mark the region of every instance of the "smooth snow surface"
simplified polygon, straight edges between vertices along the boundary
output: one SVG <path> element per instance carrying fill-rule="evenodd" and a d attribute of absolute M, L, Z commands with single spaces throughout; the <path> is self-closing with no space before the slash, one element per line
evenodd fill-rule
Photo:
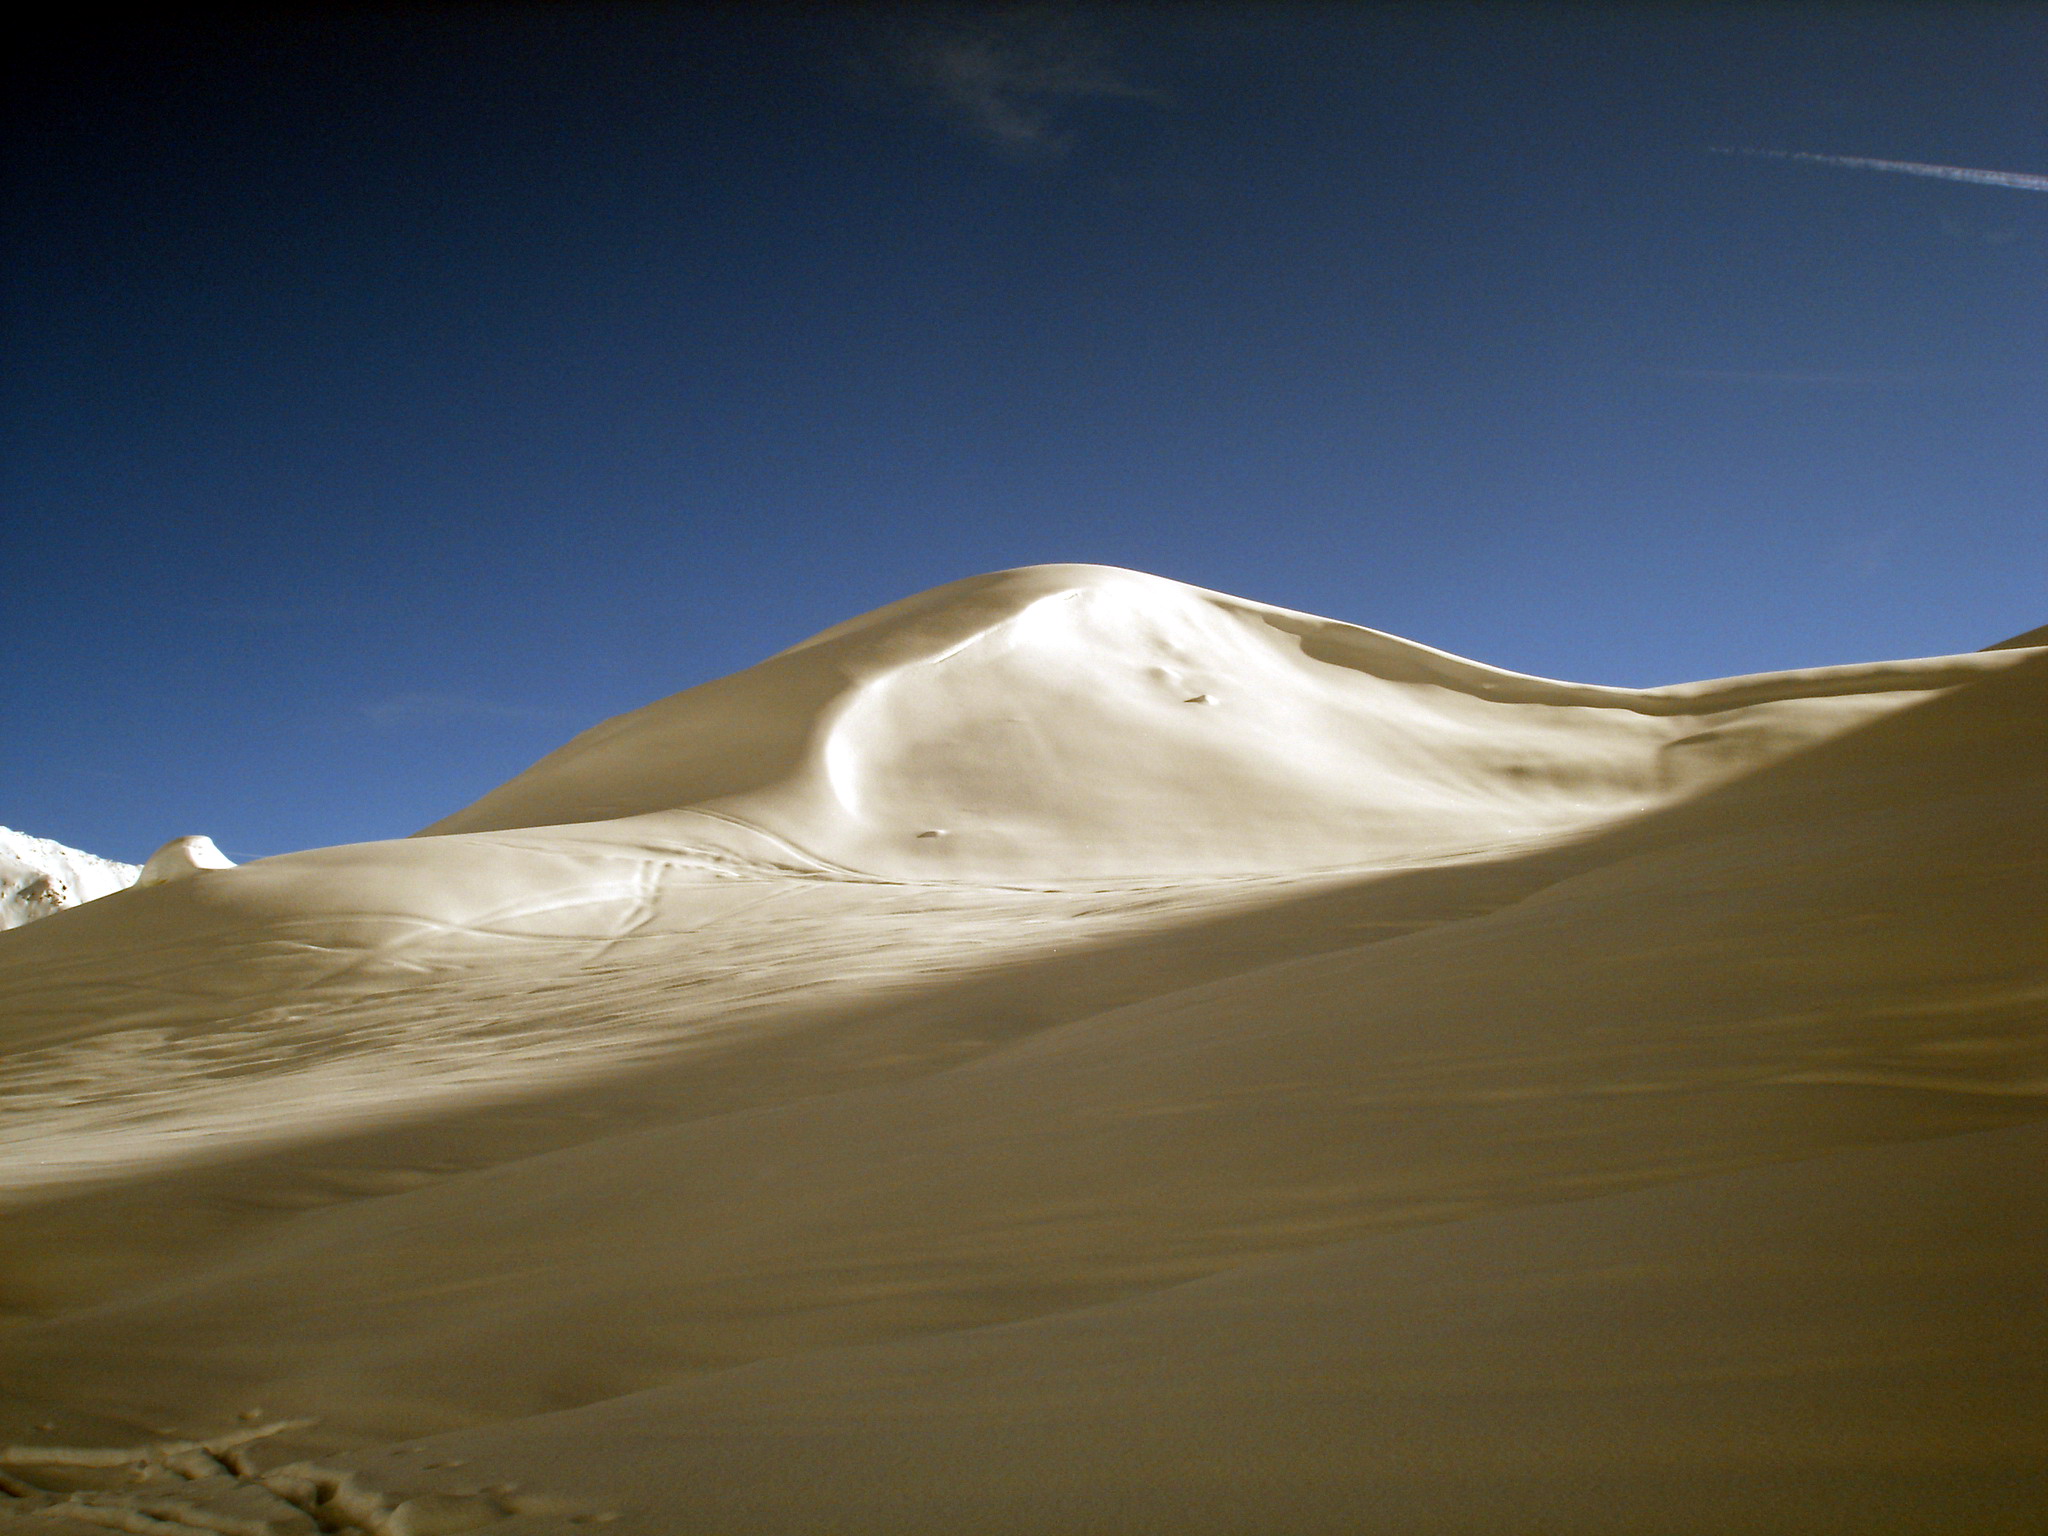
<path fill-rule="evenodd" d="M 139 873 L 137 866 L 109 860 L 45 839 L 0 826 L 0 929 L 14 928 L 133 885 Z"/>
<path fill-rule="evenodd" d="M 1116 569 L 1052 565 L 957 582 L 838 627 L 760 665 L 599 725 L 429 833 L 478 832 L 639 817 L 642 828 L 700 838 L 706 816 L 758 835 L 801 862 L 888 878 L 992 880 L 1294 871 L 1421 855 L 1590 824 L 1767 759 L 1895 708 L 1907 696 L 1981 677 L 2009 659 L 1983 655 L 1739 678 L 1653 691 L 1590 687 L 1508 673 L 1387 635 Z"/>
<path fill-rule="evenodd" d="M 209 836 L 187 835 L 170 840 L 155 851 L 142 867 L 134 884 L 148 886 L 189 878 L 201 872 L 237 867 L 217 847 Z"/>
<path fill-rule="evenodd" d="M 359 1511 L 358 1526 L 569 1532 L 598 1512 L 638 1535 L 1481 1536 L 1553 1529 L 1579 1536 L 1988 1536 L 2037 1530 L 2048 1487 L 2048 1369 L 2037 1296 L 2048 1240 L 2038 1169 L 2048 1114 L 2048 652 L 2025 648 L 1634 691 L 1527 679 L 1379 634 L 1120 571 L 1055 566 L 964 581 L 855 620 L 758 666 L 601 725 L 422 837 L 289 855 L 128 891 L 0 940 L 0 1175 L 13 1203 L 1 1249 L 0 1446 L 126 1447 L 165 1477 L 247 1416 L 317 1419 L 220 1464 L 217 1498 Z M 0 1500 L 0 1530 L 64 1532 L 49 1493 Z M 56 1489 L 67 1475 L 0 1459 L 0 1471 Z"/>

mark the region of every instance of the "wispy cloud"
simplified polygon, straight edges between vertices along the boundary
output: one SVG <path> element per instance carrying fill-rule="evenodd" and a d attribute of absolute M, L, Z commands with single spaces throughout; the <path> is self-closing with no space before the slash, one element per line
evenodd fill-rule
<path fill-rule="evenodd" d="M 386 727 L 408 724 L 443 724 L 467 721 L 494 721 L 528 723 L 542 723 L 563 719 L 560 711 L 533 706 L 511 705 L 455 693 L 414 691 L 359 705 L 359 714 L 373 726 Z"/>
<path fill-rule="evenodd" d="M 1805 152 L 1713 146 L 1710 152 L 1751 157 L 1812 163 L 1957 181 L 2027 191 L 2048 192 L 2048 175 Z"/>
<path fill-rule="evenodd" d="M 1669 367 L 1649 370 L 1659 377 L 1715 383 L 1847 387 L 1878 387 L 1911 384 L 1923 381 L 1927 375 L 1909 370 L 1753 369 Z"/>
<path fill-rule="evenodd" d="M 1714 385 L 1828 389 L 1955 388 L 2035 386 L 2048 381 L 2048 370 L 1922 367 L 1889 369 L 1649 366 L 1634 371 L 1649 377 Z"/>
<path fill-rule="evenodd" d="M 1161 93 L 1131 83 L 1113 66 L 1107 41 L 1077 11 L 1061 5 L 1022 5 L 925 14 L 900 32 L 894 56 L 898 70 L 925 99 L 963 131 L 1007 155 L 1022 158 L 1058 154 L 1074 142 L 1067 120 L 1076 102 L 1105 99 L 1162 101 Z"/>

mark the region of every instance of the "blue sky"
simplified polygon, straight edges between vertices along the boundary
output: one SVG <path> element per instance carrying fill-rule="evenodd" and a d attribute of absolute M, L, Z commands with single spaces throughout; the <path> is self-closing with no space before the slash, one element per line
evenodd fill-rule
<path fill-rule="evenodd" d="M 137 27 L 94 18 L 19 66 L 8 214 L 4 575 L 10 624 L 0 822 L 131 860 L 172 835 L 206 831 L 237 857 L 405 833 L 465 803 L 591 722 L 748 663 L 861 610 L 973 572 L 1055 560 L 1114 563 L 1386 629 L 1514 669 L 1622 685 L 1973 648 L 2048 621 L 2048 195 L 1711 151 L 1718 145 L 2048 172 L 2048 8 L 1436 6 L 743 10 L 647 6 L 333 10 Z"/>

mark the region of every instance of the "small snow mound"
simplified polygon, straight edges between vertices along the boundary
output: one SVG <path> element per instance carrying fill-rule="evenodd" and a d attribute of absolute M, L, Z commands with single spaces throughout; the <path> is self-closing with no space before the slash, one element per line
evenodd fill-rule
<path fill-rule="evenodd" d="M 0 827 L 0 929 L 19 927 L 56 912 L 128 887 L 137 879 L 138 867 L 92 855 L 53 841 Z"/>
<path fill-rule="evenodd" d="M 188 878 L 203 871 L 234 868 L 235 864 L 220 851 L 209 836 L 192 835 L 173 839 L 162 846 L 149 858 L 134 883 L 139 886 L 148 886 Z"/>

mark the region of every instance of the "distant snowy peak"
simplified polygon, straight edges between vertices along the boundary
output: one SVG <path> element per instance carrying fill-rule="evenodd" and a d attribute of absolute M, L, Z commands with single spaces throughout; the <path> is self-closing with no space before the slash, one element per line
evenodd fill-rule
<path fill-rule="evenodd" d="M 0 929 L 19 927 L 63 909 L 127 888 L 138 879 L 140 867 L 106 859 L 48 840 L 0 826 Z"/>

